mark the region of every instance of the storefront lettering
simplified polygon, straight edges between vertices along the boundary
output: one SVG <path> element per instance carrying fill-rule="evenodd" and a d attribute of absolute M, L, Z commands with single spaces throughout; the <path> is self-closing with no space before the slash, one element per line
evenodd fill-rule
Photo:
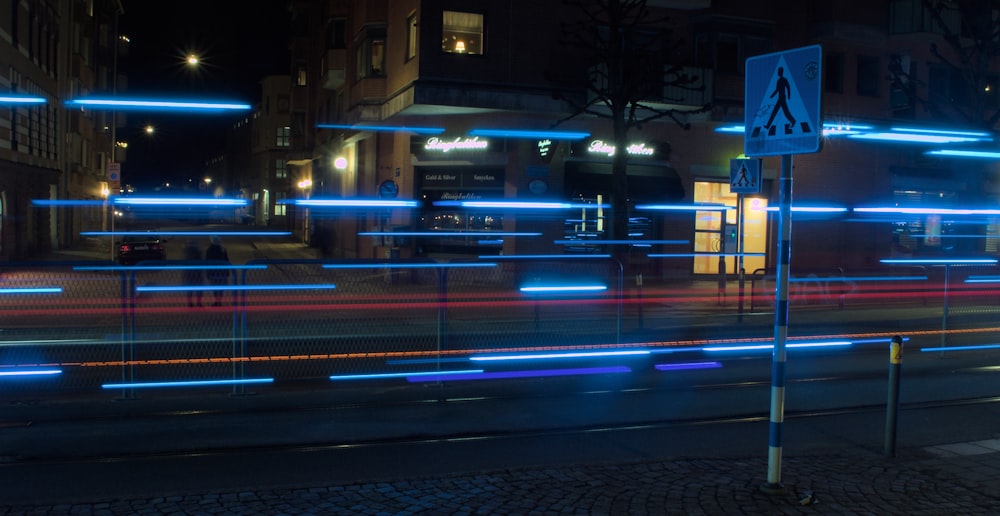
<path fill-rule="evenodd" d="M 458 176 L 450 174 L 424 174 L 424 181 L 455 181 Z"/>
<path fill-rule="evenodd" d="M 452 150 L 485 150 L 488 146 L 488 140 L 479 140 L 479 137 L 466 138 L 458 137 L 452 140 L 445 140 L 435 137 L 427 139 L 425 146 L 425 150 L 433 150 L 447 153 Z"/>
<path fill-rule="evenodd" d="M 489 181 L 491 182 L 496 181 L 496 177 L 492 175 L 486 174 L 474 174 L 473 177 L 474 181 Z"/>
<path fill-rule="evenodd" d="M 481 194 L 462 192 L 453 193 L 451 192 L 443 192 L 440 196 L 440 200 L 453 200 L 457 201 L 468 200 L 478 200 L 483 198 Z"/>
<path fill-rule="evenodd" d="M 613 156 L 615 152 L 615 146 L 608 144 L 601 140 L 593 140 L 588 148 L 588 152 L 607 155 L 606 156 Z M 652 156 L 655 152 L 655 148 L 647 145 L 644 143 L 630 144 L 626 149 L 627 154 L 641 156 Z"/>

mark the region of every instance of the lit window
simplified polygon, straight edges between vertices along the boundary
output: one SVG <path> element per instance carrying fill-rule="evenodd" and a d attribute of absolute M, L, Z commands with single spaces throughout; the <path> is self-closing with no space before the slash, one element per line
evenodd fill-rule
<path fill-rule="evenodd" d="M 288 177 L 287 162 L 281 159 L 276 159 L 274 164 L 275 168 L 275 179 L 283 179 Z"/>
<path fill-rule="evenodd" d="M 417 19 L 414 13 L 407 18 L 407 41 L 406 60 L 413 59 L 417 54 L 418 39 L 417 34 Z"/>
<path fill-rule="evenodd" d="M 367 39 L 358 47 L 357 54 L 357 74 L 358 78 L 371 77 L 379 77 L 385 75 L 385 38 L 383 34 L 378 36 L 372 36 Z"/>
<path fill-rule="evenodd" d="M 296 86 L 307 86 L 307 69 L 305 63 L 300 63 L 297 65 L 296 82 Z"/>
<path fill-rule="evenodd" d="M 442 51 L 450 53 L 475 54 L 483 54 L 483 15 L 479 14 L 450 11 L 443 11 Z"/>
<path fill-rule="evenodd" d="M 291 130 L 289 126 L 277 128 L 277 132 L 276 147 L 290 147 L 290 134 Z"/>

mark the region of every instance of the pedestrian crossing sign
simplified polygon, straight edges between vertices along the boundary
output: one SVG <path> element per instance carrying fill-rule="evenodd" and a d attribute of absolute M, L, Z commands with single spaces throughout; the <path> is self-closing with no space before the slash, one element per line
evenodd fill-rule
<path fill-rule="evenodd" d="M 783 155 L 818 152 L 821 146 L 822 126 L 821 116 L 822 86 L 821 73 L 822 53 L 821 46 L 814 45 L 787 51 L 752 57 L 746 60 L 744 153 L 749 156 Z"/>
<path fill-rule="evenodd" d="M 740 159 L 731 159 L 730 174 L 730 193 L 754 194 L 761 192 L 762 172 L 761 159 Z"/>

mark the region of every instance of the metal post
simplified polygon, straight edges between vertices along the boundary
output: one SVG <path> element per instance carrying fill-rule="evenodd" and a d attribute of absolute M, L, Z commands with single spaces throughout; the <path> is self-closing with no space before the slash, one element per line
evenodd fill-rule
<path fill-rule="evenodd" d="M 791 233 L 792 171 L 792 154 L 781 155 L 782 160 L 780 184 L 780 205 L 778 255 L 774 328 L 774 345 L 773 349 L 768 464 L 768 476 L 767 483 L 760 487 L 766 494 L 781 494 L 786 491 L 781 481 L 782 439 L 784 413 L 785 387 L 786 346 L 788 317 L 788 290 L 791 249 L 790 241 Z"/>
<path fill-rule="evenodd" d="M 949 294 L 950 272 L 950 265 L 945 263 L 944 270 L 943 303 L 941 346 L 942 349 L 946 347 L 947 325 L 949 310 Z"/>
<path fill-rule="evenodd" d="M 885 436 L 884 453 L 886 457 L 895 457 L 897 426 L 897 419 L 899 404 L 899 394 L 900 378 L 903 350 L 903 340 L 901 336 L 894 336 L 891 340 L 889 357 L 890 361 L 889 368 L 889 373 Z"/>

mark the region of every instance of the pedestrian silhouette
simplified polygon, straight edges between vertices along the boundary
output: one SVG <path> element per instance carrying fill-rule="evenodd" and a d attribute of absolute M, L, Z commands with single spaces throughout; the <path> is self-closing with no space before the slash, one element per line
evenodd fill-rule
<path fill-rule="evenodd" d="M 217 236 L 210 237 L 210 244 L 205 252 L 205 260 L 213 262 L 212 265 L 229 265 L 229 258 L 226 249 L 221 243 L 221 239 Z M 228 284 L 229 280 L 230 271 L 224 268 L 218 269 L 213 268 L 208 270 L 206 274 L 209 282 L 212 286 L 220 286 Z M 223 294 L 223 290 L 214 290 L 214 306 L 220 306 Z"/>
<path fill-rule="evenodd" d="M 189 262 L 188 264 L 193 268 L 184 269 L 183 276 L 184 284 L 190 287 L 195 287 L 186 291 L 188 307 L 193 307 L 197 302 L 197 306 L 202 306 L 203 292 L 200 287 L 203 285 L 203 272 L 197 262 L 202 261 L 202 253 L 196 241 L 192 239 L 188 240 L 183 250 L 183 259 Z"/>
<path fill-rule="evenodd" d="M 769 128 L 771 127 L 775 117 L 780 109 L 787 121 L 785 128 L 785 133 L 790 134 L 795 121 L 787 105 L 787 100 L 791 94 L 791 90 L 789 80 L 783 76 L 783 67 L 778 67 L 777 72 L 779 77 L 777 81 L 775 90 L 770 96 L 770 98 L 778 97 L 767 123 L 765 126 Z"/>

